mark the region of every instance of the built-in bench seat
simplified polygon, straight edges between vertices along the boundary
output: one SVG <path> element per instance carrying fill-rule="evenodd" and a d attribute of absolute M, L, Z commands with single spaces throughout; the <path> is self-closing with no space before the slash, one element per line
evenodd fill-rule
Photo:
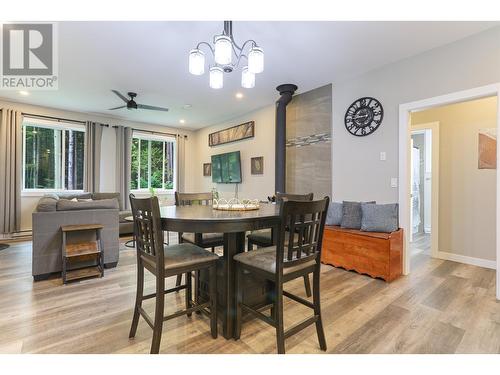
<path fill-rule="evenodd" d="M 400 229 L 392 233 L 368 232 L 357 230 L 340 228 L 340 226 L 325 226 L 321 259 L 322 263 L 328 264 L 348 270 L 353 270 L 359 273 L 368 275 L 375 278 L 381 278 L 389 282 L 394 280 L 402 274 L 403 231 Z"/>

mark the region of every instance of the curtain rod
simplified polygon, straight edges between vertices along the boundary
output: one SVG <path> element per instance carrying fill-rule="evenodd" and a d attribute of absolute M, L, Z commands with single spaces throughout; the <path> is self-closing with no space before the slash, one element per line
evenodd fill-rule
<path fill-rule="evenodd" d="M 132 128 L 133 131 L 143 132 L 153 134 L 165 135 L 170 136 L 177 136 L 181 134 L 168 133 L 164 132 L 153 131 L 140 129 L 134 128 Z M 187 136 L 188 135 L 184 135 L 185 139 Z"/>
<path fill-rule="evenodd" d="M 47 119 L 55 120 L 60 122 L 64 121 L 65 122 L 70 122 L 82 124 L 86 124 L 86 122 L 85 121 L 81 121 L 69 119 L 62 118 L 50 116 L 41 115 L 26 113 L 23 112 L 22 115 L 25 116 L 36 118 Z"/>
<path fill-rule="evenodd" d="M 22 115 L 25 116 L 44 119 L 48 119 L 55 120 L 60 122 L 64 121 L 65 122 L 71 122 L 81 124 L 86 124 L 86 122 L 84 121 L 75 120 L 69 119 L 50 116 L 33 114 L 23 112 Z M 164 132 L 153 131 L 141 129 L 134 128 L 130 128 L 134 131 L 144 132 L 153 134 L 157 134 L 171 136 L 177 136 L 181 134 L 168 133 Z M 101 123 L 100 125 L 105 127 L 109 127 L 111 125 L 107 124 L 103 124 Z M 113 128 L 117 128 L 117 126 L 112 126 Z M 184 135 L 184 138 L 187 138 L 187 135 Z"/>

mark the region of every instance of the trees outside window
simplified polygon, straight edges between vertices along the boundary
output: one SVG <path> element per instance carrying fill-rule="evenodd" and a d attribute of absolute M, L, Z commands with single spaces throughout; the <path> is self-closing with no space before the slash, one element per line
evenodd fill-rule
<path fill-rule="evenodd" d="M 156 190 L 174 190 L 175 182 L 175 139 L 170 137 L 145 134 L 137 132 L 133 135 L 132 143 L 131 178 L 131 190 L 148 190 L 152 188 Z"/>
<path fill-rule="evenodd" d="M 85 127 L 70 124 L 66 125 L 55 121 L 24 119 L 23 126 L 23 190 L 83 190 L 85 143 Z"/>

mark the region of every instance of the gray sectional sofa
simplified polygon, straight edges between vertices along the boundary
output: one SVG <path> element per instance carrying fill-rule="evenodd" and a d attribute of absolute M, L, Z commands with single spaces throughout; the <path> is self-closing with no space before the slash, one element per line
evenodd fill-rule
<path fill-rule="evenodd" d="M 33 221 L 32 230 L 33 234 L 32 263 L 32 274 L 35 280 L 47 278 L 51 273 L 60 272 L 62 267 L 61 254 L 61 245 L 62 239 L 60 227 L 64 225 L 89 224 L 103 224 L 102 236 L 104 251 L 104 263 L 107 268 L 116 266 L 119 258 L 119 233 L 131 233 L 133 229 L 133 224 L 124 221 L 120 225 L 120 217 L 130 216 L 130 212 L 120 211 L 119 202 L 119 193 L 79 193 L 77 194 L 48 194 L 41 198 L 32 217 Z M 86 233 L 76 240 L 89 240 L 85 236 L 94 236 L 94 233 Z"/>

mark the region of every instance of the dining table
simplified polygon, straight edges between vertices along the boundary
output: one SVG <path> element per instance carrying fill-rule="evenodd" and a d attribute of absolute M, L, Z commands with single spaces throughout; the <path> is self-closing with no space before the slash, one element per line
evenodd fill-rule
<path fill-rule="evenodd" d="M 245 251 L 246 232 L 263 229 L 271 228 L 274 237 L 280 224 L 279 206 L 272 203 L 262 203 L 258 209 L 246 211 L 232 211 L 218 210 L 209 205 L 169 206 L 164 206 L 160 208 L 162 226 L 163 230 L 185 233 L 223 233 L 224 240 L 223 255 L 218 263 L 217 278 L 218 302 L 218 310 L 223 329 L 223 336 L 227 339 L 234 338 L 236 297 L 235 286 L 235 264 L 233 257 L 237 254 Z M 266 293 L 263 288 L 263 301 Z"/>

